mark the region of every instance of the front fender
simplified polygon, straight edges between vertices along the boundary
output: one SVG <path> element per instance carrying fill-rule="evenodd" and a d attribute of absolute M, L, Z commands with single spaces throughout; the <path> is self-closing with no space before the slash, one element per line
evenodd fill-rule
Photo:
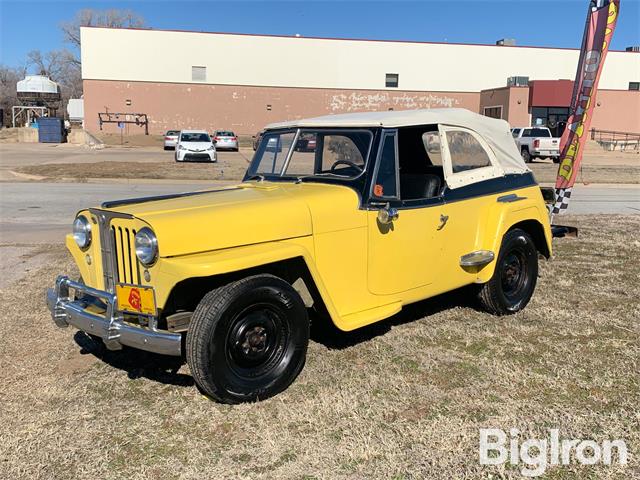
<path fill-rule="evenodd" d="M 339 321 L 339 316 L 326 287 L 317 270 L 313 255 L 313 241 L 311 236 L 273 242 L 263 243 L 195 254 L 164 258 L 159 263 L 158 275 L 164 277 L 165 288 L 158 288 L 156 292 L 159 305 L 164 305 L 171 291 L 176 284 L 186 279 L 220 275 L 244 270 L 274 263 L 279 261 L 302 258 L 306 265 L 317 289 L 320 294 L 329 314 L 334 322 Z"/>

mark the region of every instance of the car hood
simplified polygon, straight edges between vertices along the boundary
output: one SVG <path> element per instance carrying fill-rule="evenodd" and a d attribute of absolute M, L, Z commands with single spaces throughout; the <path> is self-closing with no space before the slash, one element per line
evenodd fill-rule
<path fill-rule="evenodd" d="M 209 142 L 184 142 L 180 144 L 180 145 L 184 147 L 188 150 L 195 151 L 200 151 L 205 150 L 213 146 L 213 144 Z"/>
<path fill-rule="evenodd" d="M 213 190 L 139 199 L 134 204 L 130 201 L 112 202 L 102 205 L 108 210 L 129 214 L 147 223 L 158 236 L 159 253 L 161 258 L 202 252 L 310 235 L 312 230 L 309 208 L 304 200 L 293 195 L 286 187 L 271 183 L 261 186 L 256 183 L 246 183 L 236 186 Z"/>

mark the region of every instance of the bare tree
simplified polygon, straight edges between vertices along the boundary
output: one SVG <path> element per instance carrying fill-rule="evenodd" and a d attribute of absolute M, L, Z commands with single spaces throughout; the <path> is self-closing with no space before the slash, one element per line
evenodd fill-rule
<path fill-rule="evenodd" d="M 81 62 L 79 54 L 81 40 L 80 35 L 80 26 L 99 26 L 115 28 L 137 28 L 145 26 L 143 18 L 131 10 L 122 10 L 114 9 L 104 10 L 84 9 L 77 12 L 73 20 L 62 23 L 60 27 L 63 33 L 65 42 L 71 44 L 71 49 L 64 48 L 45 52 L 38 50 L 29 51 L 25 68 L 12 68 L 0 64 L 0 108 L 4 109 L 5 115 L 11 110 L 11 106 L 19 104 L 16 93 L 16 83 L 24 78 L 28 69 L 34 73 L 48 76 L 52 80 L 59 84 L 62 98 L 61 105 L 66 105 L 69 98 L 79 98 L 82 94 Z"/>
<path fill-rule="evenodd" d="M 4 118 L 0 118 L 0 122 L 3 125 L 9 125 L 11 111 L 11 107 L 19 104 L 19 100 L 17 99 L 16 86 L 18 81 L 24 78 L 27 69 L 24 67 L 15 68 L 4 65 L 0 65 L 0 109 L 2 109 L 4 114 Z"/>
<path fill-rule="evenodd" d="M 77 98 L 82 95 L 82 82 L 80 65 L 74 61 L 74 56 L 72 52 L 66 49 L 60 49 L 43 53 L 39 50 L 30 51 L 27 56 L 27 64 L 34 73 L 44 75 L 59 84 L 62 100 L 61 105 L 66 105 L 69 98 Z"/>
<path fill-rule="evenodd" d="M 116 9 L 102 10 L 84 9 L 77 12 L 75 18 L 71 21 L 65 22 L 60 25 L 66 42 L 79 49 L 81 41 L 80 36 L 80 27 L 85 26 L 99 26 L 117 28 L 139 28 L 144 26 L 144 21 L 141 16 L 130 10 L 120 10 Z"/>

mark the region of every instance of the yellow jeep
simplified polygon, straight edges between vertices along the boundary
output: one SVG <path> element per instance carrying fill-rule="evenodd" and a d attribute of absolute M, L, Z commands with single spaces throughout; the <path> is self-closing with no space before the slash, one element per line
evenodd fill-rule
<path fill-rule="evenodd" d="M 539 254 L 548 258 L 551 253 L 551 232 L 542 192 L 515 146 L 507 123 L 460 109 L 434 109 L 334 115 L 268 125 L 242 183 L 235 186 L 180 194 L 116 201 L 80 211 L 65 242 L 82 275 L 78 282 L 61 275 L 46 296 L 55 323 L 62 328 L 71 325 L 102 339 L 110 350 L 128 346 L 167 355 L 185 356 L 198 387 L 212 398 L 231 403 L 264 399 L 287 388 L 303 368 L 308 344 L 310 311 L 325 317 L 345 332 L 388 318 L 408 304 L 475 283 L 479 302 L 489 313 L 500 315 L 519 311 L 529 302 L 536 284 Z"/>

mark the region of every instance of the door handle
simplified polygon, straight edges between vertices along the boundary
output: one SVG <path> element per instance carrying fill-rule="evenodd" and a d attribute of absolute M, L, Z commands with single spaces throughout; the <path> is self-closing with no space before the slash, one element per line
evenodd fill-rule
<path fill-rule="evenodd" d="M 450 216 L 442 214 L 440 216 L 440 223 L 438 227 L 437 226 L 437 230 L 442 230 L 446 224 Z"/>

